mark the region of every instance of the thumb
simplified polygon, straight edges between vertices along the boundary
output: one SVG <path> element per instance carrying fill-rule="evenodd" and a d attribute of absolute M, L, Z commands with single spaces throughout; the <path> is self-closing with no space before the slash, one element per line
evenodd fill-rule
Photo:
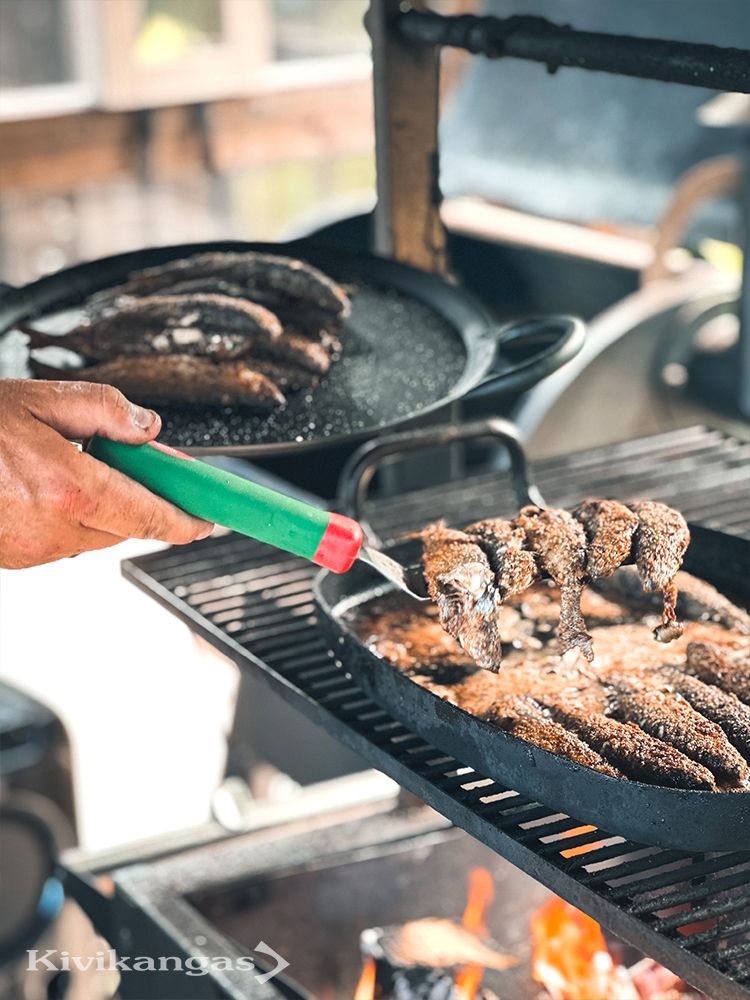
<path fill-rule="evenodd" d="M 87 439 L 95 435 L 126 443 L 141 444 L 156 438 L 161 428 L 161 419 L 155 412 L 132 403 L 118 390 L 110 385 L 82 382 L 47 382 L 34 382 L 35 390 L 25 401 L 27 408 L 37 418 L 69 439 Z"/>

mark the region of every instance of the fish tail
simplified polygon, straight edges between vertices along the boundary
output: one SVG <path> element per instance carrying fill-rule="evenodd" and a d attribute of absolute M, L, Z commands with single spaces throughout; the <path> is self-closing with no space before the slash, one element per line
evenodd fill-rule
<path fill-rule="evenodd" d="M 56 336 L 40 330 L 25 322 L 15 323 L 15 328 L 26 335 L 30 341 L 29 345 L 30 349 L 35 349 L 49 346 L 60 345 L 60 339 Z"/>

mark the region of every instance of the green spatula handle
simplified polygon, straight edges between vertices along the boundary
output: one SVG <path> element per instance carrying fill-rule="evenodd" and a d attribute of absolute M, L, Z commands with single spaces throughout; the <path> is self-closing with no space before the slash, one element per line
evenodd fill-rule
<path fill-rule="evenodd" d="M 363 542 L 363 530 L 356 521 L 315 507 L 215 467 L 157 443 L 136 446 L 94 437 L 87 446 L 89 454 L 139 482 L 153 492 L 193 515 L 221 525 L 307 559 L 334 572 L 346 572 L 356 559 Z"/>

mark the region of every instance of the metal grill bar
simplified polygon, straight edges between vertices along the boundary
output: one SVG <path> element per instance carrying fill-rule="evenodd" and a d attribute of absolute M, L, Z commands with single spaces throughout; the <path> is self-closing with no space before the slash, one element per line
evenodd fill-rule
<path fill-rule="evenodd" d="M 316 568 L 245 538 L 228 535 L 124 563 L 124 573 L 241 666 L 252 666 L 282 697 L 381 770 L 464 829 L 716 1000 L 747 1000 L 750 969 L 750 852 L 706 857 L 646 847 L 583 825 L 496 783 L 412 733 L 364 694 L 329 652 L 316 626 L 308 589 Z M 701 508 L 717 526 L 750 533 L 750 447 L 703 428 L 692 428 L 537 464 L 538 482 L 551 502 L 569 504 L 591 494 L 637 495 L 676 500 L 690 518 Z M 383 534 L 414 528 L 440 515 L 459 522 L 488 513 L 512 512 L 514 502 L 502 474 L 492 474 L 424 490 L 372 505 L 371 519 Z"/>
<path fill-rule="evenodd" d="M 750 52 L 736 48 L 575 30 L 566 25 L 558 25 L 538 16 L 484 17 L 473 15 L 446 16 L 433 12 L 410 10 L 400 16 L 396 27 L 403 38 L 411 43 L 456 47 L 491 58 L 512 57 L 546 64 L 551 73 L 564 66 L 599 71 L 620 75 L 732 91 L 750 93 Z"/>

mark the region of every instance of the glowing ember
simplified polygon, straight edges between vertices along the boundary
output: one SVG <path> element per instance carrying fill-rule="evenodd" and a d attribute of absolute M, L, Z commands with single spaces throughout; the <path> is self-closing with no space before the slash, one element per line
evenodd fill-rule
<path fill-rule="evenodd" d="M 639 1000 L 639 996 L 626 969 L 613 962 L 600 927 L 597 922 L 561 899 L 552 898 L 532 917 L 533 963 L 532 970 L 534 979 L 545 987 L 552 1000 Z"/>
<path fill-rule="evenodd" d="M 354 992 L 353 1000 L 374 1000 L 375 995 L 376 975 L 376 963 L 374 959 L 368 957 L 364 961 L 361 975 Z"/>

